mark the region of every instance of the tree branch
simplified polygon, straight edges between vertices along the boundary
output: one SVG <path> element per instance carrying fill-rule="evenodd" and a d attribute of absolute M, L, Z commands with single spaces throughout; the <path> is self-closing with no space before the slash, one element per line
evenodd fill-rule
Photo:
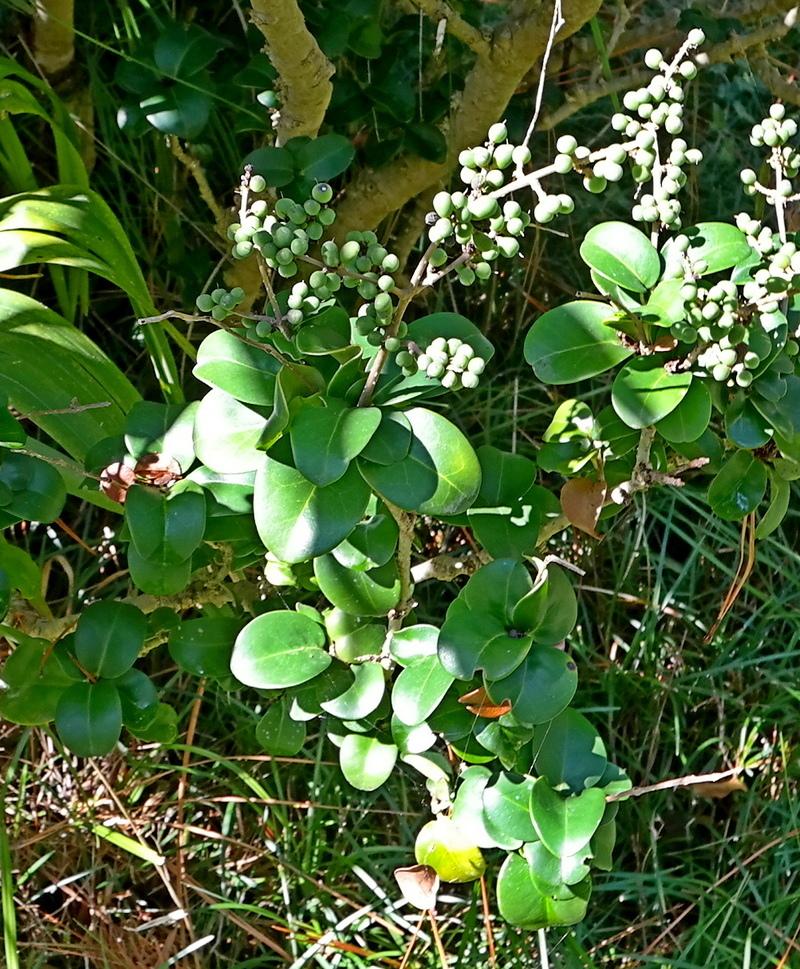
<path fill-rule="evenodd" d="M 292 138 L 304 135 L 315 138 L 321 125 L 332 94 L 330 78 L 334 72 L 333 66 L 324 55 L 308 29 L 296 0 L 251 0 L 251 21 L 266 39 L 266 52 L 278 73 L 282 105 L 276 125 L 277 141 L 279 145 Z"/>

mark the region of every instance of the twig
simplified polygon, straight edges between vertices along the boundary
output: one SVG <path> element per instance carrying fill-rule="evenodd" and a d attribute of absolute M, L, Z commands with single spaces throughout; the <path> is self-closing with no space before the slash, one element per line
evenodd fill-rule
<path fill-rule="evenodd" d="M 547 72 L 547 68 L 555 38 L 560 29 L 564 26 L 565 22 L 563 17 L 561 0 L 554 0 L 553 16 L 540 72 L 533 115 L 522 144 L 527 146 L 536 127 L 541 107 Z"/>
<path fill-rule="evenodd" d="M 112 406 L 110 401 L 99 402 L 87 404 L 78 404 L 77 398 L 73 398 L 70 406 L 66 408 L 30 412 L 25 414 L 18 414 L 19 419 L 31 419 L 36 417 L 66 414 L 76 414 L 86 410 L 101 408 Z"/>
<path fill-rule="evenodd" d="M 196 182 L 201 196 L 212 214 L 217 225 L 222 225 L 225 218 L 224 211 L 219 205 L 211 189 L 199 159 L 182 148 L 176 135 L 167 135 L 167 143 L 173 155 L 184 165 Z"/>
<path fill-rule="evenodd" d="M 491 51 L 491 46 L 485 37 L 475 28 L 468 23 L 443 0 L 411 0 L 428 18 L 437 24 L 445 19 L 448 32 L 463 43 L 479 57 L 489 58 Z"/>
<path fill-rule="evenodd" d="M 631 789 L 627 791 L 611 795 L 605 799 L 608 801 L 616 801 L 664 790 L 672 789 L 704 783 L 713 783 L 729 777 L 736 776 L 749 768 L 741 766 L 722 771 L 706 774 L 693 774 L 682 777 L 670 779 L 654 784 Z"/>

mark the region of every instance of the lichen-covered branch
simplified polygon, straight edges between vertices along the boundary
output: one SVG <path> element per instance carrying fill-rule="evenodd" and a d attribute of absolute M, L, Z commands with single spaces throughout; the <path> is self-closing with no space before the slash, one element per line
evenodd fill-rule
<path fill-rule="evenodd" d="M 503 116 L 507 106 L 523 78 L 544 52 L 549 34 L 552 6 L 548 0 L 529 5 L 533 12 L 523 19 L 509 18 L 493 33 L 487 51 L 479 54 L 466 79 L 463 91 L 455 97 L 445 133 L 448 141 L 448 158 L 442 165 L 406 155 L 376 171 L 368 169 L 359 174 L 349 188 L 347 196 L 338 207 L 337 238 L 354 229 L 374 228 L 388 215 L 445 177 L 454 166 L 459 152 L 466 147 L 482 143 L 489 126 Z M 602 0 L 566 0 L 564 7 L 565 25 L 558 35 L 559 42 L 574 33 L 596 13 Z"/>
<path fill-rule="evenodd" d="M 266 38 L 266 52 L 279 75 L 279 87 L 282 103 L 276 126 L 277 143 L 281 144 L 294 137 L 303 136 L 316 137 L 332 95 L 332 85 L 330 79 L 334 72 L 333 66 L 324 55 L 307 27 L 296 0 L 251 0 L 251 21 Z"/>

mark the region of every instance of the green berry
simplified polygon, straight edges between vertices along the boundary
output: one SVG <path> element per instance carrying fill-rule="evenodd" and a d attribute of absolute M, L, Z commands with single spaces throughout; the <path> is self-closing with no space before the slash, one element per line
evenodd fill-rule
<path fill-rule="evenodd" d="M 202 294 L 196 298 L 196 304 L 201 313 L 210 313 L 215 305 L 214 301 L 209 294 Z"/>
<path fill-rule="evenodd" d="M 560 154 L 572 155 L 578 146 L 577 139 L 570 135 L 564 135 L 559 137 L 556 143 L 556 149 Z"/>
<path fill-rule="evenodd" d="M 468 371 L 461 375 L 460 379 L 462 386 L 466 389 L 475 389 L 479 384 L 479 376 L 476 374 Z"/>
<path fill-rule="evenodd" d="M 251 176 L 249 184 L 249 189 L 253 192 L 258 194 L 264 191 L 267 186 L 266 179 L 261 175 L 255 174 Z"/>
<path fill-rule="evenodd" d="M 433 210 L 442 218 L 448 219 L 454 210 L 454 206 L 450 192 L 443 191 L 436 194 L 433 199 Z"/>
<path fill-rule="evenodd" d="M 517 166 L 522 166 L 528 164 L 530 161 L 532 156 L 529 148 L 523 145 L 519 145 L 514 148 L 512 154 L 513 163 Z"/>
<path fill-rule="evenodd" d="M 333 197 L 333 190 L 329 183 L 323 182 L 314 186 L 311 191 L 311 195 L 312 199 L 321 205 L 325 205 L 331 201 Z"/>
<path fill-rule="evenodd" d="M 243 241 L 238 243 L 233 247 L 232 254 L 235 259 L 244 259 L 251 255 L 253 250 L 253 243 L 249 241 Z"/>
<path fill-rule="evenodd" d="M 494 144 L 499 144 L 507 140 L 508 134 L 505 124 L 501 123 L 497 123 L 492 125 L 489 129 L 488 136 L 488 140 Z"/>
<path fill-rule="evenodd" d="M 664 62 L 664 58 L 662 52 L 656 48 L 651 48 L 646 53 L 644 57 L 644 62 L 647 67 L 652 70 L 658 70 Z"/>

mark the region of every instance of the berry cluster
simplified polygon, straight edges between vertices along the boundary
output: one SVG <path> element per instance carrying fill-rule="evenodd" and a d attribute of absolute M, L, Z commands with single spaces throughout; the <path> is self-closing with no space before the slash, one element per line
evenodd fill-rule
<path fill-rule="evenodd" d="M 245 291 L 240 287 L 235 287 L 229 291 L 223 288 L 217 288 L 209 294 L 203 294 L 197 297 L 196 304 L 201 313 L 210 313 L 213 319 L 219 322 L 226 320 L 231 313 L 242 303 L 245 297 Z"/>
<path fill-rule="evenodd" d="M 490 127 L 486 145 L 462 151 L 459 156 L 462 180 L 469 187 L 464 191 L 438 192 L 433 201 L 434 213 L 430 216 L 429 240 L 437 246 L 430 255 L 430 265 L 435 269 L 444 265 L 450 257 L 443 246 L 455 242 L 469 258 L 468 263 L 457 265 L 456 272 L 462 285 L 471 285 L 476 279 L 488 279 L 492 271 L 491 263 L 499 257 L 514 258 L 519 252 L 519 240 L 531 220 L 518 203 L 510 200 L 502 206 L 491 193 L 504 185 L 512 164 L 519 168 L 530 161 L 531 155 L 529 148 L 507 144 L 507 130 L 505 124 L 499 123 Z"/>
<path fill-rule="evenodd" d="M 301 205 L 290 198 L 279 199 L 275 206 L 273 215 L 268 214 L 268 203 L 264 200 L 257 200 L 250 205 L 247 213 L 241 223 L 233 223 L 228 230 L 228 236 L 234 243 L 232 254 L 237 259 L 247 258 L 256 249 L 260 252 L 269 267 L 285 278 L 292 278 L 297 272 L 296 258 L 306 255 L 312 243 L 322 237 L 325 228 L 335 221 L 335 211 L 327 207 L 333 196 L 333 189 L 326 183 L 319 183 L 312 189 L 311 198 Z M 252 176 L 250 184 L 251 189 L 253 181 L 259 176 Z"/>
<path fill-rule="evenodd" d="M 438 380 L 445 389 L 461 388 L 472 389 L 478 386 L 480 374 L 485 370 L 486 362 L 482 357 L 478 356 L 470 345 L 457 338 L 446 339 L 441 336 L 432 341 L 427 348 L 416 356 L 409 350 L 401 350 L 396 356 L 396 362 L 402 369 L 404 376 L 411 376 L 417 373 L 424 373 L 428 378 Z"/>
<path fill-rule="evenodd" d="M 777 103 L 770 106 L 768 116 L 752 127 L 750 138 L 750 143 L 756 147 L 766 146 L 772 148 L 782 146 L 786 146 L 788 141 L 797 134 L 798 126 L 794 119 L 785 118 L 785 105 Z M 797 157 L 797 153 L 792 151 L 793 156 Z M 797 167 L 797 163 L 793 164 Z"/>

